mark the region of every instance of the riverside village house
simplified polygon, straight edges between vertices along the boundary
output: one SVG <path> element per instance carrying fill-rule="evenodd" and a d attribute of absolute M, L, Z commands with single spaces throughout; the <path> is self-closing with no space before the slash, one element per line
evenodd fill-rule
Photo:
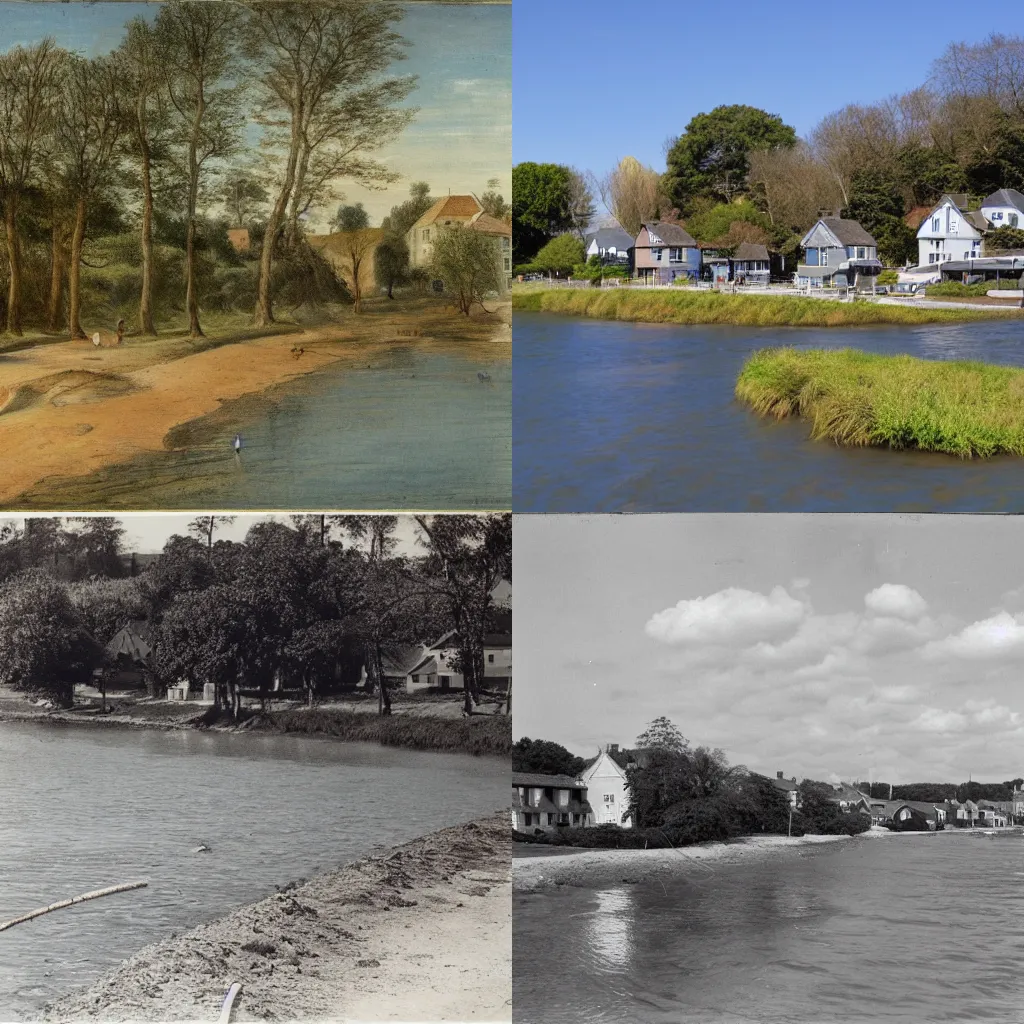
<path fill-rule="evenodd" d="M 512 814 L 512 826 L 515 831 L 533 834 L 537 830 L 549 832 L 568 827 L 581 827 L 593 824 L 591 807 L 586 786 L 581 780 L 570 776 L 512 772 L 513 795 Z"/>
<path fill-rule="evenodd" d="M 433 243 L 441 230 L 460 226 L 474 230 L 494 239 L 502 294 L 507 294 L 512 284 L 512 225 L 486 214 L 478 198 L 472 194 L 447 196 L 436 201 L 416 222 L 406 236 L 410 256 L 409 263 L 411 268 L 428 268 L 430 263 Z M 444 290 L 442 282 L 433 282 L 434 291 Z"/>
<path fill-rule="evenodd" d="M 801 246 L 805 251 L 805 262 L 797 267 L 797 284 L 805 288 L 834 287 L 860 287 L 866 282 L 872 285 L 882 266 L 878 259 L 877 242 L 857 221 L 834 216 L 820 218 L 801 240 Z"/>
<path fill-rule="evenodd" d="M 642 225 L 634 243 L 634 276 L 646 283 L 661 285 L 670 284 L 682 276 L 695 281 L 701 274 L 701 254 L 697 243 L 681 226 L 664 222 Z"/>
<path fill-rule="evenodd" d="M 619 762 L 625 760 L 624 754 L 620 754 L 618 744 L 612 744 L 593 759 L 581 775 L 581 780 L 586 784 L 588 799 L 592 808 L 593 825 L 614 824 L 629 828 L 632 824 L 628 816 L 628 801 L 626 793 L 626 774 Z"/>
<path fill-rule="evenodd" d="M 629 250 L 633 247 L 634 239 L 617 223 L 612 226 L 601 227 L 585 238 L 585 254 L 587 259 L 597 255 L 603 263 L 629 263 Z"/>

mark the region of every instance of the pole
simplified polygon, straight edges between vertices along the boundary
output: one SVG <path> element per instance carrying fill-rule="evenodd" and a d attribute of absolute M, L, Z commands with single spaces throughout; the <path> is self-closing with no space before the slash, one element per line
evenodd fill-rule
<path fill-rule="evenodd" d="M 790 804 L 789 813 L 788 835 L 791 839 L 792 831 L 792 804 Z"/>
<path fill-rule="evenodd" d="M 19 924 L 23 923 L 50 912 L 100 897 L 148 886 L 148 881 L 138 881 L 110 887 L 58 902 L 0 924 L 0 932 Z"/>

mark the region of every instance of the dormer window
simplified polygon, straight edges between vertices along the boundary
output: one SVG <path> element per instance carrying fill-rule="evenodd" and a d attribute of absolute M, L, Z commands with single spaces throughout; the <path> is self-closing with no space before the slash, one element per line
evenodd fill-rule
<path fill-rule="evenodd" d="M 937 216 L 932 219 L 932 231 L 938 233 L 941 228 L 941 218 Z"/>

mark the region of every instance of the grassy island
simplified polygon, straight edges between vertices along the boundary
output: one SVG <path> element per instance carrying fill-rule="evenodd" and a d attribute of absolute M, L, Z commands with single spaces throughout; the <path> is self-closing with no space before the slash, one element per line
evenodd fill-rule
<path fill-rule="evenodd" d="M 1024 455 L 1024 370 L 975 362 L 928 361 L 904 355 L 886 356 L 851 350 L 802 350 L 775 347 L 754 353 L 745 364 L 736 383 L 735 396 L 761 415 L 781 418 L 800 415 L 810 421 L 813 440 L 827 439 L 842 445 L 874 446 L 942 452 L 965 458 L 991 456 L 1002 453 Z"/>
<path fill-rule="evenodd" d="M 667 290 L 530 288 L 514 288 L 512 296 L 513 311 L 547 312 L 601 319 L 656 323 L 737 325 L 759 327 L 787 326 L 802 327 L 835 327 L 885 324 L 910 325 L 965 322 L 1020 315 L 1019 311 L 996 308 L 960 309 L 924 308 L 859 301 L 849 303 L 790 295 L 739 295 L 692 289 Z"/>

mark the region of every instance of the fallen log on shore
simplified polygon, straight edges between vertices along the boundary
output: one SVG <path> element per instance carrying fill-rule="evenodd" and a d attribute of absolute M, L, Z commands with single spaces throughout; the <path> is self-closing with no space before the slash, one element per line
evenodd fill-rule
<path fill-rule="evenodd" d="M 23 923 L 48 913 L 96 898 L 148 886 L 148 881 L 137 881 L 109 887 L 57 902 L 0 924 L 0 932 L 19 924 Z"/>

